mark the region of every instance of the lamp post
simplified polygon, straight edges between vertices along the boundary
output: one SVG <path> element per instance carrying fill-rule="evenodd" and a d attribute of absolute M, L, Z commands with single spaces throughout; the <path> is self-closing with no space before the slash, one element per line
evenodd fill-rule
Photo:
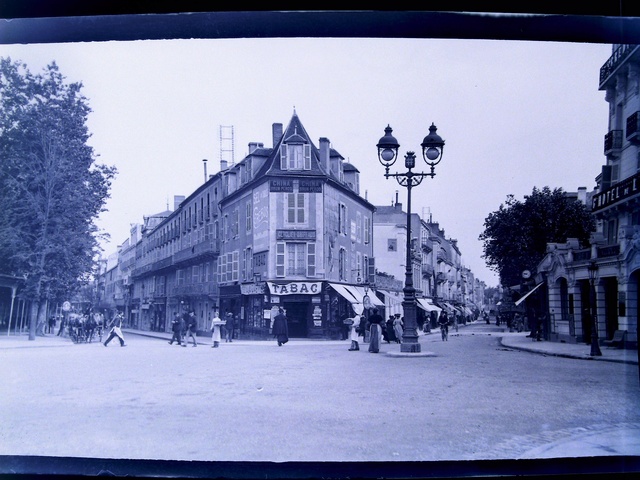
<path fill-rule="evenodd" d="M 405 279 L 403 307 L 404 315 L 404 329 L 402 337 L 401 352 L 412 353 L 419 353 L 421 349 L 418 339 L 417 330 L 417 303 L 413 281 L 413 274 L 411 252 L 411 196 L 412 188 L 420 184 L 425 177 L 435 177 L 435 167 L 442 159 L 444 142 L 440 136 L 436 134 L 437 127 L 432 123 L 429 129 L 429 133 L 424 139 L 421 145 L 423 158 L 426 164 L 430 166 L 430 172 L 412 172 L 416 165 L 416 159 L 415 152 L 409 150 L 405 155 L 405 166 L 408 170 L 403 173 L 389 173 L 389 169 L 396 162 L 400 145 L 392 135 L 392 128 L 388 125 L 385 129 L 385 134 L 377 145 L 379 162 L 385 167 L 385 178 L 394 177 L 398 184 L 407 188 L 407 223 Z"/>
<path fill-rule="evenodd" d="M 597 280 L 598 266 L 596 262 L 593 260 L 589 263 L 588 269 L 590 284 L 590 305 L 592 321 L 591 348 L 590 356 L 602 356 L 602 354 L 599 345 L 596 298 L 595 281 Z"/>

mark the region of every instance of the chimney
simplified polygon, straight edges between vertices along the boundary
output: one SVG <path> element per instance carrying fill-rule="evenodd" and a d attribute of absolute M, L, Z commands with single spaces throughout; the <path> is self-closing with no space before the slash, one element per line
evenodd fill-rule
<path fill-rule="evenodd" d="M 257 142 L 251 142 L 247 145 L 249 145 L 249 154 L 253 153 L 257 148 L 262 148 L 262 144 L 260 144 Z"/>
<path fill-rule="evenodd" d="M 204 178 L 205 184 L 208 179 L 207 172 L 207 159 L 203 159 L 204 171 Z"/>
<path fill-rule="evenodd" d="M 328 138 L 322 137 L 319 139 L 320 147 L 320 162 L 322 166 L 325 170 L 328 176 L 330 173 L 330 142 Z"/>
<path fill-rule="evenodd" d="M 273 148 L 275 148 L 278 142 L 279 142 L 283 135 L 283 125 L 280 123 L 273 123 L 272 126 Z"/>
<path fill-rule="evenodd" d="M 399 202 L 399 192 L 397 189 L 395 192 L 395 202 L 394 206 L 396 209 L 401 211 L 402 209 L 402 203 Z"/>
<path fill-rule="evenodd" d="M 220 163 L 220 171 L 224 171 L 227 170 L 228 166 L 228 164 L 227 160 L 222 160 L 221 158 Z"/>

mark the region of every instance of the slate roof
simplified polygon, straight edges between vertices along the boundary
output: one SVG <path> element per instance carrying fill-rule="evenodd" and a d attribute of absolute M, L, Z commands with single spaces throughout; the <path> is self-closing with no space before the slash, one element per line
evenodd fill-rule
<path fill-rule="evenodd" d="M 261 171 L 257 173 L 256 178 L 264 176 L 298 176 L 302 174 L 309 176 L 310 175 L 326 176 L 327 173 L 320 163 L 320 157 L 319 150 L 314 144 L 300 120 L 295 110 L 291 119 L 281 138 L 275 146 L 269 158 L 262 167 Z M 302 171 L 298 170 L 282 170 L 280 167 L 280 147 L 284 143 L 307 143 L 311 145 L 311 169 Z"/>

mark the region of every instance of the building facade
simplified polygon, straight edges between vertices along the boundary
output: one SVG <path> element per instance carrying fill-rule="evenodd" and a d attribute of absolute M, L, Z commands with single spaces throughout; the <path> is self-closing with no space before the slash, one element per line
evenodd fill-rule
<path fill-rule="evenodd" d="M 590 245 L 579 245 L 576 239 L 568 239 L 566 243 L 548 245 L 546 256 L 538 267 L 538 275 L 528 288 L 537 290 L 532 296 L 537 309 L 546 312 L 543 330 L 549 340 L 590 343 L 594 327 L 600 340 L 612 338 L 616 330 L 625 330 L 627 346 L 637 346 L 638 307 L 640 267 L 640 45 L 613 45 L 612 55 L 600 70 L 599 89 L 605 91 L 605 99 L 609 105 L 609 130 L 604 136 L 604 150 L 605 162 L 596 178 L 596 188 L 589 193 L 582 187 L 575 196 L 590 206 L 596 220 L 597 230 L 592 236 Z M 595 278 L 590 280 L 589 268 L 595 273 Z M 595 293 L 594 304 L 591 303 L 591 292 Z"/>
<path fill-rule="evenodd" d="M 113 306 L 124 312 L 128 326 L 144 330 L 169 331 L 171 317 L 178 312 L 195 311 L 199 331 L 206 331 L 214 311 L 235 318 L 235 334 L 242 338 L 269 338 L 270 320 L 280 306 L 287 312 L 290 336 L 306 338 L 340 338 L 343 334 L 343 320 L 368 301 L 380 307 L 385 306 L 371 289 L 374 271 L 372 218 L 375 207 L 360 195 L 359 171 L 334 149 L 327 138 L 320 138 L 317 148 L 295 112 L 286 128 L 278 122 L 272 125 L 272 147 L 265 147 L 263 143 L 250 143 L 248 156 L 232 166 L 223 161 L 217 174 L 205 176 L 205 182 L 188 197 L 177 197 L 173 210 L 145 218 L 143 226 L 132 229 L 132 236 L 119 248 L 119 278 L 113 280 Z"/>

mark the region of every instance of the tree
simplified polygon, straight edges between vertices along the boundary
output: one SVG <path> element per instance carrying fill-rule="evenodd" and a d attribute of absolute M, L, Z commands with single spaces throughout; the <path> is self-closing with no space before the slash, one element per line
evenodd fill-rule
<path fill-rule="evenodd" d="M 484 258 L 488 266 L 498 273 L 503 285 L 512 285 L 520 283 L 522 271 L 526 269 L 534 271 L 546 252 L 547 243 L 567 242 L 567 238 L 577 238 L 580 244 L 584 246 L 588 245 L 590 235 L 595 229 L 595 221 L 587 208 L 582 202 L 569 197 L 559 188 L 552 190 L 548 187 L 540 189 L 534 187 L 531 195 L 525 196 L 523 201 L 516 200 L 513 195 L 508 195 L 505 203 L 500 205 L 499 209 L 489 214 L 484 220 L 485 231 L 478 237 L 483 243 Z"/>
<path fill-rule="evenodd" d="M 101 234 L 94 223 L 109 197 L 111 182 L 117 172 L 115 168 L 96 163 L 93 148 L 86 143 L 90 137 L 86 123 L 90 110 L 87 100 L 81 93 L 82 83 L 66 83 L 55 62 L 47 66 L 42 74 L 32 75 L 23 63 L 0 57 L 0 199 L 2 206 L 0 217 L 0 271 L 25 277 L 24 295 L 32 301 L 29 322 L 30 341 L 35 338 L 36 324 L 45 322 L 47 300 L 60 300 L 76 291 L 92 274 Z"/>

